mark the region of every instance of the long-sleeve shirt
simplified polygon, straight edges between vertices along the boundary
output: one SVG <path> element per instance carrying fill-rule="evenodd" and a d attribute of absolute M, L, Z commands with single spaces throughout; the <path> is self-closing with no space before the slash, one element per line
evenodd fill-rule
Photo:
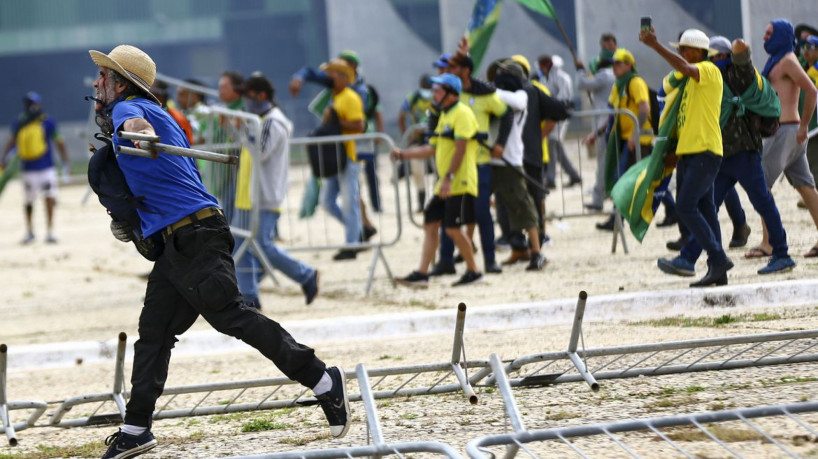
<path fill-rule="evenodd" d="M 526 122 L 527 114 L 528 96 L 526 92 L 522 89 L 513 92 L 499 89 L 495 92 L 503 102 L 512 110 L 513 116 L 513 120 L 510 132 L 504 148 L 503 157 L 513 166 L 522 166 L 523 162 L 523 146 L 522 135 L 523 127 Z M 488 163 L 500 166 L 505 164 L 501 159 L 492 157 Z"/>
<path fill-rule="evenodd" d="M 611 89 L 616 78 L 611 68 L 606 66 L 606 68 L 598 69 L 596 73 L 588 75 L 583 69 L 579 69 L 577 75 L 577 87 L 578 91 L 590 91 L 592 96 L 592 108 L 598 110 L 605 110 L 608 106 L 608 101 Z M 607 116 L 601 116 L 595 118 L 595 129 L 602 129 L 607 123 Z"/>

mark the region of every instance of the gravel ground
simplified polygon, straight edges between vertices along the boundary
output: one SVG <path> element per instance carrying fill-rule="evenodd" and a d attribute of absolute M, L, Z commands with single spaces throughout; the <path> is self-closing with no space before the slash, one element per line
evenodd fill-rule
<path fill-rule="evenodd" d="M 664 275 L 655 268 L 656 258 L 668 256 L 663 243 L 677 236 L 675 229 L 652 228 L 641 245 L 629 238 L 630 254 L 611 253 L 611 236 L 592 227 L 601 216 L 552 220 L 548 229 L 554 243 L 545 250 L 550 262 L 542 273 L 528 273 L 521 264 L 466 290 L 448 287 L 454 276 L 435 279 L 427 290 L 393 289 L 379 263 L 370 295 L 363 294 L 373 252 L 366 252 L 350 263 L 332 263 L 330 251 L 298 252 L 296 256 L 321 269 L 321 294 L 313 305 L 305 308 L 299 286 L 281 277 L 279 287 L 266 279 L 261 295 L 266 314 L 285 324 L 289 321 L 453 308 L 462 301 L 475 308 L 510 303 L 575 298 L 580 289 L 592 295 L 683 289 L 691 279 Z M 86 190 L 81 185 L 63 188 L 57 215 L 58 245 L 18 246 L 22 225 L 19 183 L 12 182 L 0 198 L 0 245 L 4 254 L 0 262 L 5 282 L 0 303 L 0 342 L 13 346 L 81 340 L 108 340 L 122 330 L 134 337 L 145 281 L 139 277 L 151 268 L 129 246 L 115 241 L 108 232 L 107 217 L 93 198 L 86 206 L 79 203 Z M 814 363 L 752 369 L 603 381 L 601 391 L 593 393 L 583 382 L 514 390 L 527 427 L 533 429 L 813 400 L 818 390 Z M 366 444 L 366 432 L 363 404 L 353 403 L 354 426 L 344 440 L 329 439 L 320 409 L 304 408 L 156 421 L 154 429 L 161 446 L 145 457 L 215 457 Z M 448 443 L 463 453 L 468 440 L 509 430 L 498 390 L 479 387 L 480 403 L 471 407 L 458 393 L 378 401 L 386 441 L 430 440 Z M 615 322 L 585 324 L 585 342 L 592 347 L 817 328 L 816 305 L 784 308 L 774 305 L 753 310 L 735 310 L 745 321 L 714 326 L 712 317 L 687 327 L 679 321 L 630 323 L 626 316 Z M 451 355 L 451 336 L 324 342 L 316 350 L 327 363 L 343 365 L 351 374 L 358 362 L 372 368 L 447 361 Z M 112 364 L 77 365 L 71 368 L 15 370 L 8 375 L 9 399 L 58 401 L 76 395 L 110 391 L 113 379 Z M 796 208 L 797 194 L 781 183 L 774 190 L 798 267 L 789 273 L 762 280 L 755 273 L 764 261 L 742 259 L 740 250 L 728 252 L 738 266 L 730 273 L 730 284 L 815 278 L 818 262 L 801 257 L 818 238 L 807 212 Z M 104 437 L 116 430 L 110 426 L 68 429 L 36 428 L 20 432 L 18 447 L 0 446 L 0 458 L 100 457 Z M 254 353 L 238 353 L 176 358 L 172 363 L 168 386 L 277 377 L 278 371 Z M 467 333 L 466 342 L 468 359 L 486 359 L 493 352 L 506 359 L 533 353 L 565 349 L 571 331 L 565 325 L 538 328 Z M 404 219 L 400 242 L 383 250 L 393 274 L 402 275 L 416 268 L 422 232 Z M 778 456 L 744 426 L 725 426 L 730 445 L 750 457 Z M 803 456 L 818 457 L 815 436 L 797 437 L 795 427 L 778 421 L 764 425 Z M 339 228 L 319 215 L 305 234 L 294 221 L 282 224 L 286 244 L 303 244 L 309 232 L 337 234 Z M 673 436 L 698 457 L 729 457 L 729 453 L 681 428 Z M 582 189 L 575 187 L 549 197 L 549 212 L 581 212 Z M 669 447 L 640 433 L 623 436 L 643 457 L 669 457 Z M 625 456 L 610 440 L 594 437 L 582 440 L 590 455 L 597 457 Z M 375 219 L 385 242 L 397 233 L 394 211 L 388 208 Z M 749 221 L 754 231 L 749 245 L 760 241 L 760 224 L 747 205 Z M 539 449 L 543 457 L 573 457 L 566 448 Z M 241 432 L 252 421 L 272 428 L 258 432 Z M 592 178 L 591 161 L 583 161 L 583 176 Z M 36 207 L 35 226 L 42 227 L 41 207 Z M 724 235 L 728 240 L 732 226 L 723 220 Z M 699 276 L 704 272 L 704 261 L 699 260 Z M 291 195 L 301 197 L 296 183 Z M 193 329 L 208 328 L 201 320 Z M 350 382 L 350 391 L 357 392 L 356 382 Z M 393 202 L 387 189 L 385 203 Z M 384 170 L 381 183 L 389 183 Z"/>

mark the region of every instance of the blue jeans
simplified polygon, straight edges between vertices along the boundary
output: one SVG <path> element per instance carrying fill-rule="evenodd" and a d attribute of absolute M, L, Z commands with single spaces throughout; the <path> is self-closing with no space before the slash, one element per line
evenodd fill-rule
<path fill-rule="evenodd" d="M 288 253 L 273 242 L 277 235 L 276 225 L 280 215 L 277 211 L 261 210 L 259 214 L 259 226 L 256 240 L 272 266 L 294 281 L 301 285 L 309 281 L 316 270 L 291 257 Z M 258 284 L 264 274 L 260 260 L 249 248 L 236 263 L 236 273 L 239 290 L 243 297 L 249 301 L 258 301 Z M 236 210 L 236 218 L 249 219 L 249 210 Z M 243 238 L 237 238 L 237 245 L 241 244 Z"/>
<path fill-rule="evenodd" d="M 773 255 L 783 257 L 788 256 L 788 248 L 785 231 L 781 222 L 781 218 L 773 197 L 767 186 L 761 162 L 761 153 L 754 151 L 743 151 L 724 159 L 714 183 L 714 201 L 717 208 L 731 191 L 736 194 L 734 186 L 737 182 L 743 187 L 756 211 L 761 215 L 768 229 L 770 242 L 773 248 Z M 693 262 L 697 261 L 702 249 L 693 237 L 681 250 L 681 256 L 687 260 Z"/>
<path fill-rule="evenodd" d="M 377 153 L 358 153 L 358 159 L 364 162 L 364 168 L 367 187 L 369 194 L 370 202 L 374 211 L 378 213 L 382 211 L 379 185 L 379 181 L 377 175 Z"/>
<path fill-rule="evenodd" d="M 491 168 L 489 164 L 477 165 L 478 175 L 478 195 L 475 201 L 475 214 L 480 235 L 481 245 L 483 252 L 484 265 L 489 266 L 496 263 L 495 256 L 495 244 L 494 223 L 490 211 L 491 181 Z M 441 228 L 440 250 L 439 251 L 441 263 L 454 263 L 454 243 Z"/>
<path fill-rule="evenodd" d="M 358 177 L 361 167 L 358 163 L 349 161 L 342 173 L 336 176 L 322 179 L 322 204 L 329 214 L 343 224 L 345 228 L 345 243 L 359 243 L 362 232 L 361 212 L 359 201 L 360 191 Z M 343 209 L 337 202 L 340 193 Z"/>
<path fill-rule="evenodd" d="M 727 257 L 721 245 L 721 232 L 714 200 L 714 183 L 722 161 L 722 157 L 708 151 L 700 153 L 681 155 L 678 162 L 678 167 L 682 180 L 677 191 L 677 215 L 682 224 L 686 226 L 692 235 L 707 253 L 709 264 L 720 264 L 726 261 Z"/>

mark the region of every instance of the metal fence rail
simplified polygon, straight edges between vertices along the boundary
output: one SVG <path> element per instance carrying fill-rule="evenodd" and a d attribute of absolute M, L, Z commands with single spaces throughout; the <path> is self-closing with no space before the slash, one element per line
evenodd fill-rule
<path fill-rule="evenodd" d="M 350 401 L 361 401 L 368 397 L 376 399 L 461 392 L 470 403 L 478 402 L 473 386 L 515 387 L 585 381 L 593 390 L 598 390 L 601 380 L 778 365 L 818 361 L 818 353 L 812 352 L 818 345 L 818 330 L 812 330 L 588 349 L 584 348 L 582 325 L 587 295 L 581 291 L 567 350 L 523 356 L 504 363 L 493 355 L 490 360 L 466 360 L 464 348 L 465 304 L 458 305 L 451 359 L 443 362 L 366 370 L 368 394 L 350 394 Z M 306 389 L 286 378 L 264 379 L 202 384 L 167 388 L 157 403 L 154 419 L 162 419 L 230 413 L 297 406 L 299 402 L 314 401 Z M 7 402 L 5 355 L 6 346 L 0 345 L 0 409 L 3 423 L 2 430 L 12 440 L 15 430 L 38 426 L 69 427 L 122 422 L 128 393 L 124 389 L 124 361 L 126 337 L 123 332 L 119 338 L 112 392 L 71 397 L 61 402 Z M 15 409 L 27 409 L 32 412 L 25 423 L 11 424 L 8 412 Z M 73 417 L 68 416 L 80 405 L 92 405 Z M 54 409 L 46 421 L 40 421 L 49 406 Z"/>
<path fill-rule="evenodd" d="M 733 457 L 743 457 L 747 454 L 758 457 L 769 457 L 776 455 L 795 457 L 809 457 L 815 454 L 808 439 L 818 437 L 818 431 L 815 426 L 818 416 L 811 416 L 812 424 L 797 414 L 818 414 L 818 402 L 805 402 L 793 404 L 769 406 L 643 419 L 540 430 L 515 429 L 514 433 L 486 436 L 469 441 L 466 448 L 468 454 L 472 459 L 495 458 L 488 446 L 505 446 L 506 450 L 515 453 L 521 448 L 531 458 L 547 457 L 574 452 L 572 456 L 591 457 L 609 457 L 617 453 L 609 447 L 616 444 L 625 456 L 640 457 L 639 449 L 645 449 L 646 441 L 649 446 L 644 454 L 663 457 L 680 456 L 691 458 L 700 457 L 704 451 L 708 457 L 713 457 L 716 449 Z M 704 424 L 725 423 L 733 421 L 737 422 L 754 434 L 748 442 L 752 450 L 743 454 L 739 447 L 719 437 L 719 431 Z M 603 442 L 605 452 L 596 451 L 592 453 L 583 449 L 577 441 L 578 437 L 603 435 L 612 441 L 613 445 Z M 673 441 L 674 434 L 659 429 L 690 426 L 700 434 L 696 436 L 687 434 L 686 438 L 701 438 L 685 448 L 679 440 Z M 647 430 L 648 438 L 627 436 L 617 437 L 612 434 Z M 537 451 L 526 445 L 530 443 L 551 441 L 553 445 Z M 774 418 L 767 426 L 749 419 Z M 799 449 L 797 438 L 805 438 L 806 448 Z M 660 450 L 656 444 L 657 440 L 665 443 L 666 448 Z"/>
<path fill-rule="evenodd" d="M 360 398 L 365 408 L 368 437 L 374 443 L 366 446 L 356 446 L 341 448 L 307 451 L 297 451 L 281 453 L 231 457 L 231 459 L 316 459 L 371 456 L 376 457 L 391 455 L 396 455 L 402 458 L 404 453 L 413 453 L 422 452 L 439 454 L 454 459 L 463 457 L 450 446 L 438 442 L 426 441 L 387 443 L 384 438 L 375 402 L 375 398 L 369 383 L 370 376 L 363 364 L 358 364 L 356 368 L 357 379 L 360 390 Z"/>

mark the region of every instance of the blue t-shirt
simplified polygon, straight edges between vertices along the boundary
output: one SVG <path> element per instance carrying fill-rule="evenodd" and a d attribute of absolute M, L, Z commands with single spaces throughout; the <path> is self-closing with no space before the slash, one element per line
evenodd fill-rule
<path fill-rule="evenodd" d="M 205 207 L 218 206 L 218 201 L 205 189 L 195 162 L 192 158 L 160 153 L 158 158 L 154 159 L 125 154 L 118 154 L 117 158 L 119 165 L 134 196 L 144 198 L 143 203 L 148 211 L 138 210 L 139 215 L 142 220 L 142 234 L 147 237 Z M 185 134 L 172 117 L 156 103 L 140 97 L 116 103 L 113 112 L 115 132 L 121 130 L 126 119 L 142 118 L 152 125 L 156 134 L 162 143 L 186 148 L 190 147 Z M 134 147 L 132 142 L 114 135 L 113 139 L 114 145 Z"/>
<path fill-rule="evenodd" d="M 35 171 L 48 169 L 54 167 L 53 148 L 53 140 L 57 135 L 57 128 L 56 123 L 50 116 L 45 115 L 41 122 L 45 137 L 47 148 L 46 152 L 38 158 L 33 160 L 21 160 L 23 171 Z M 15 134 L 26 125 L 21 125 L 21 119 L 16 119 L 11 128 Z"/>

